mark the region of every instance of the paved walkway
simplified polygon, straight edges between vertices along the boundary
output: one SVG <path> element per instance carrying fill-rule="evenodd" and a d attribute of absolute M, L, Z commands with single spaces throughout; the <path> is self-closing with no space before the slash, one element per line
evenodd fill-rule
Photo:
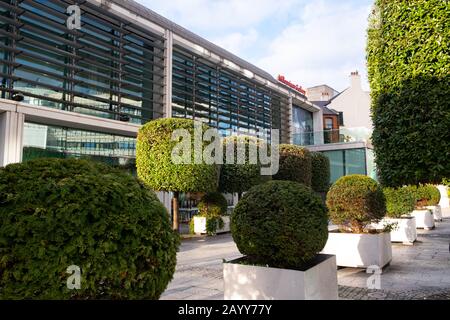
<path fill-rule="evenodd" d="M 418 230 L 418 240 L 414 246 L 406 246 L 399 244 L 393 244 L 393 259 L 390 265 L 384 269 L 381 278 L 381 290 L 366 290 L 366 283 L 369 276 L 364 269 L 344 268 L 338 270 L 339 295 L 341 299 L 396 299 L 450 299 L 450 218 L 445 218 L 443 222 L 437 222 L 436 229 L 430 231 Z M 222 259 L 231 260 L 240 256 L 230 234 L 225 234 L 214 237 L 186 240 L 182 243 L 178 257 L 178 263 L 174 278 L 163 295 L 161 299 L 218 300 L 223 299 Z"/>

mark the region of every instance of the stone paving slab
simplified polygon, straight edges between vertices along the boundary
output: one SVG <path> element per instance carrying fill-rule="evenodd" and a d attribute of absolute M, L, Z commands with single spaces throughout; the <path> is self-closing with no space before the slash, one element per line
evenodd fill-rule
<path fill-rule="evenodd" d="M 393 259 L 390 265 L 384 268 L 381 277 L 381 290 L 367 290 L 367 280 L 369 276 L 364 269 L 350 268 L 343 268 L 338 270 L 339 295 L 341 299 L 387 300 L 424 299 L 450 299 L 450 218 L 446 218 L 441 222 L 437 222 L 435 229 L 430 231 L 418 230 L 418 241 L 412 246 L 407 246 L 400 244 L 393 244 Z M 223 284 L 222 265 L 223 259 L 230 260 L 235 259 L 241 256 L 229 233 L 215 237 L 199 238 L 183 241 L 177 257 L 178 261 L 174 278 L 160 299 L 167 300 L 178 300 L 182 299 L 193 300 L 223 300 Z"/>

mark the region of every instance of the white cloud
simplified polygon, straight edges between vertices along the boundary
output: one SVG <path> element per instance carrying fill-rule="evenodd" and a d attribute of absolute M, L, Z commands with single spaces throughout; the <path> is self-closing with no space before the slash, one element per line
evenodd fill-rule
<path fill-rule="evenodd" d="M 370 10 L 370 6 L 352 6 L 345 4 L 322 0 L 306 5 L 297 19 L 284 29 L 280 35 L 274 39 L 269 46 L 267 54 L 259 60 L 258 65 L 274 74 L 282 73 L 289 79 L 306 87 L 326 83 L 338 90 L 342 90 L 349 86 L 348 77 L 351 71 L 358 70 L 366 78 L 365 54 L 367 19 Z M 368 89 L 367 83 L 363 85 Z"/>
<path fill-rule="evenodd" d="M 348 77 L 351 71 L 357 70 L 366 79 L 365 52 L 367 20 L 372 0 L 317 0 L 187 0 L 136 0 L 160 14 L 268 71 L 274 75 L 283 74 L 289 79 L 305 87 L 326 83 L 338 90 L 344 90 L 349 84 Z M 363 85 L 368 89 L 367 81 L 363 81 Z"/>
<path fill-rule="evenodd" d="M 237 55 L 242 55 L 243 51 L 251 47 L 255 44 L 259 37 L 258 33 L 255 29 L 251 29 L 247 32 L 243 33 L 238 32 L 234 32 L 218 38 L 212 40 L 212 42 L 229 51 Z"/>

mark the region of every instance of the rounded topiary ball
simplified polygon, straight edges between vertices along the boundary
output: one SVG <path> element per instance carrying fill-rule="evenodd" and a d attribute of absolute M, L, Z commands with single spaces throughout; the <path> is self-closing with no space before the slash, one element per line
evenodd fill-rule
<path fill-rule="evenodd" d="M 331 219 L 335 224 L 349 228 L 353 233 L 360 233 L 364 232 L 365 227 L 372 222 L 376 222 L 383 218 L 386 212 L 386 206 L 385 197 L 382 189 L 376 181 L 367 176 L 361 175 L 350 175 L 339 178 L 328 192 L 326 201 Z"/>
<path fill-rule="evenodd" d="M 420 208 L 428 206 L 433 206 L 437 205 L 440 201 L 440 193 L 439 189 L 435 186 L 434 185 L 426 184 L 427 185 L 422 185 L 409 187 L 414 191 L 416 198 L 416 205 Z"/>
<path fill-rule="evenodd" d="M 409 214 L 414 210 L 416 201 L 414 192 L 410 188 L 406 187 L 402 187 L 398 188 L 384 188 L 383 190 L 386 200 L 386 216 L 393 218 L 399 218 L 405 215 Z"/>
<path fill-rule="evenodd" d="M 226 199 L 221 193 L 217 192 L 212 192 L 204 195 L 198 204 L 199 216 L 206 217 L 206 231 L 208 235 L 214 235 L 218 229 L 222 229 L 224 226 L 224 222 L 222 216 L 227 214 L 228 204 Z"/>
<path fill-rule="evenodd" d="M 296 182 L 301 183 L 309 187 L 311 186 L 312 172 L 312 165 L 311 152 L 306 148 L 294 145 L 282 144 L 279 147 L 279 170 L 277 174 L 272 178 L 275 180 L 283 180 L 292 181 Z"/>
<path fill-rule="evenodd" d="M 7 166 L 0 171 L 0 299 L 158 299 L 172 278 L 176 263 L 176 255 L 179 239 L 171 230 L 167 212 L 154 193 L 130 175 L 102 164 L 83 160 L 42 159 Z M 74 265 L 81 269 L 81 290 L 71 290 L 67 289 L 67 281 L 71 274 L 66 273 L 67 268 Z"/>
<path fill-rule="evenodd" d="M 328 237 L 328 219 L 326 209 L 319 197 L 312 192 L 309 188 L 299 183 L 288 181 L 271 181 L 251 188 L 238 203 L 231 216 L 231 229 L 233 238 L 240 252 L 256 264 L 267 264 L 274 267 L 295 268 L 315 257 L 317 253 L 321 251 L 325 245 Z"/>
<path fill-rule="evenodd" d="M 228 207 L 228 203 L 226 199 L 222 193 L 216 192 L 210 192 L 212 193 L 207 193 L 203 196 L 198 204 L 199 214 L 204 215 L 226 215 Z"/>

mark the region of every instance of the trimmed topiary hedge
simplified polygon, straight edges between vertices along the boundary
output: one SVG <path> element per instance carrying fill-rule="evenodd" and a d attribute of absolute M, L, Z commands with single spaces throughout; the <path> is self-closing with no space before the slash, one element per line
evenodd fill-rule
<path fill-rule="evenodd" d="M 170 228 L 167 212 L 154 193 L 130 175 L 102 164 L 81 160 L 42 159 L 7 166 L 0 171 L 0 299 L 158 299 L 171 279 L 175 270 L 177 249 L 180 240 Z M 66 285 L 69 275 L 65 272 L 71 264 L 81 267 L 81 290 L 68 290 Z"/>
<path fill-rule="evenodd" d="M 311 152 L 312 168 L 312 173 L 311 186 L 313 190 L 320 193 L 327 192 L 330 187 L 330 162 L 327 156 L 322 153 L 318 152 Z"/>
<path fill-rule="evenodd" d="M 415 208 L 416 201 L 415 194 L 410 188 L 404 187 L 398 188 L 384 188 L 383 190 L 386 200 L 386 215 L 391 218 L 399 218 L 403 216 L 411 213 Z"/>
<path fill-rule="evenodd" d="M 311 152 L 306 148 L 294 145 L 282 144 L 279 147 L 280 158 L 279 161 L 279 170 L 277 174 L 272 178 L 275 180 L 282 180 L 293 181 L 301 183 L 309 187 L 311 186 L 312 172 L 312 163 Z"/>
<path fill-rule="evenodd" d="M 350 175 L 339 178 L 328 192 L 326 201 L 331 219 L 334 223 L 354 233 L 364 233 L 366 226 L 372 222 L 377 222 L 383 218 L 386 213 L 386 201 L 382 189 L 375 180 L 363 175 Z"/>
<path fill-rule="evenodd" d="M 204 158 L 196 159 L 196 151 L 202 155 L 205 148 L 209 146 L 210 142 L 204 141 L 202 135 L 200 144 L 201 150 L 195 150 L 195 122 L 189 119 L 165 118 L 149 122 L 140 128 L 137 139 L 136 156 L 137 176 L 153 190 L 173 192 L 173 217 L 172 221 L 174 231 L 179 229 L 178 199 L 180 192 L 211 192 L 217 190 L 220 171 L 219 165 L 206 163 Z M 203 132 L 210 128 L 206 125 L 199 122 Z M 176 139 L 172 139 L 175 133 L 184 134 Z M 179 159 L 173 158 L 174 153 Z M 180 161 L 179 164 L 173 160 Z"/>
<path fill-rule="evenodd" d="M 224 215 L 227 213 L 228 205 L 226 198 L 221 193 L 217 192 L 212 192 L 204 195 L 198 204 L 199 214 L 203 215 L 207 215 L 211 214 L 216 215 Z"/>
<path fill-rule="evenodd" d="M 318 196 L 313 193 L 310 188 L 298 183 L 289 181 L 270 181 L 254 187 L 249 190 L 238 203 L 231 216 L 231 229 L 233 238 L 240 252 L 245 255 L 251 263 L 283 268 L 295 268 L 315 257 L 317 253 L 321 251 L 325 245 L 328 237 L 328 220 L 326 208 Z"/>
<path fill-rule="evenodd" d="M 418 208 L 422 208 L 428 206 L 434 206 L 440 203 L 440 192 L 438 188 L 436 186 L 427 184 L 428 185 L 410 186 L 409 185 L 408 189 L 415 194 L 416 203 L 416 207 Z"/>
<path fill-rule="evenodd" d="M 221 193 L 217 192 L 212 192 L 204 195 L 198 204 L 199 216 L 206 218 L 206 230 L 208 235 L 214 235 L 218 229 L 224 228 L 224 222 L 222 216 L 227 214 L 228 204 L 226 199 Z"/>
<path fill-rule="evenodd" d="M 138 176 L 148 185 L 154 190 L 158 191 L 199 192 L 207 192 L 216 191 L 218 185 L 219 167 L 216 165 L 207 164 L 203 162 L 196 164 L 194 162 L 194 121 L 189 119 L 167 118 L 150 121 L 142 127 L 139 131 L 137 140 L 136 161 Z M 187 144 L 190 148 L 191 152 L 190 163 L 175 164 L 172 160 L 172 153 L 175 147 L 180 143 L 180 138 L 176 141 L 172 139 L 172 133 L 177 130 L 183 130 L 190 135 L 191 141 Z M 206 125 L 202 124 L 203 132 L 210 128 Z M 202 147 L 204 148 L 211 143 L 204 141 Z"/>
<path fill-rule="evenodd" d="M 267 179 L 261 175 L 261 165 L 258 160 L 256 165 L 249 162 L 249 150 L 251 146 L 258 148 L 261 142 L 257 139 L 253 137 L 240 135 L 242 136 L 233 136 L 223 139 L 223 143 L 224 161 L 226 161 L 226 150 L 228 145 L 232 145 L 234 149 L 235 159 L 237 159 L 237 146 L 239 142 L 245 144 L 246 156 L 244 164 L 237 164 L 236 160 L 233 165 L 224 163 L 221 168 L 219 183 L 219 190 L 224 193 L 238 193 L 239 197 L 241 197 L 242 193 L 247 191 L 252 187 L 261 183 Z"/>
<path fill-rule="evenodd" d="M 442 178 L 450 177 L 450 163 L 449 159 L 450 141 L 450 56 L 449 52 L 450 38 L 450 6 L 448 1 L 434 0 L 395 1 L 377 0 L 375 11 L 370 20 L 367 51 L 368 61 L 368 71 L 371 89 L 372 105 L 372 117 L 374 126 L 373 141 L 380 181 L 387 186 L 401 186 L 406 184 L 433 183 L 440 183 Z"/>

